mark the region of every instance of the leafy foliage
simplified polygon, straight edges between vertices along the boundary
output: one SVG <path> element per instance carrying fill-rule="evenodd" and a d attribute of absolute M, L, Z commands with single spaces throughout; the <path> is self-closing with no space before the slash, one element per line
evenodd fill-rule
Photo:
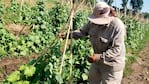
<path fill-rule="evenodd" d="M 143 12 L 142 15 L 143 15 L 145 19 L 149 19 L 149 13 L 147 12 Z"/>
<path fill-rule="evenodd" d="M 113 2 L 113 0 L 103 0 L 106 2 L 111 6 Z"/>
<path fill-rule="evenodd" d="M 130 2 L 132 6 L 132 8 L 133 8 L 135 12 L 137 12 L 142 9 L 143 4 L 143 0 L 131 0 Z"/>
<path fill-rule="evenodd" d="M 128 0 L 122 0 L 122 7 L 125 8 L 127 7 Z"/>
<path fill-rule="evenodd" d="M 21 81 L 25 81 L 30 83 L 31 84 L 48 83 L 48 84 L 61 82 L 65 83 L 68 82 L 69 73 L 69 69 L 68 69 L 70 65 L 69 56 L 70 52 L 68 51 L 67 50 L 66 57 L 66 58 L 62 75 L 60 77 L 59 72 L 60 61 L 62 54 L 62 46 L 64 42 L 60 40 L 56 40 L 55 42 L 56 37 L 57 33 L 63 28 L 65 23 L 67 22 L 68 16 L 69 11 L 67 7 L 62 5 L 58 4 L 54 7 L 51 9 L 47 11 L 44 7 L 44 3 L 40 2 L 37 2 L 37 6 L 31 8 L 32 12 L 35 12 L 30 14 L 32 19 L 29 21 L 36 26 L 35 27 L 27 37 L 22 36 L 21 35 L 19 40 L 18 41 L 19 46 L 16 48 L 18 49 L 18 53 L 24 52 L 26 47 L 26 49 L 30 48 L 29 52 L 37 52 L 37 53 L 48 45 L 49 45 L 48 49 L 50 49 L 44 54 L 40 55 L 38 59 L 34 60 L 32 60 L 29 64 L 25 65 L 22 65 L 17 72 L 20 72 L 19 73 L 19 79 L 12 81 L 8 80 L 13 76 L 8 77 L 5 81 L 5 83 L 16 83 Z M 85 38 L 84 41 L 80 40 L 74 41 L 73 46 L 73 55 L 74 53 L 73 62 L 73 72 L 72 74 L 74 82 L 79 83 L 87 81 L 87 73 L 89 68 L 89 64 L 87 63 L 86 58 L 90 53 L 91 56 L 90 46 L 91 48 L 89 41 Z M 87 11 L 78 12 L 74 19 L 75 28 L 78 28 L 84 25 L 84 24 L 87 20 L 87 15 L 88 17 Z M 87 41 L 88 45 L 85 45 Z M 13 74 L 18 75 L 17 73 Z M 42 40 L 45 39 L 47 40 Z"/>

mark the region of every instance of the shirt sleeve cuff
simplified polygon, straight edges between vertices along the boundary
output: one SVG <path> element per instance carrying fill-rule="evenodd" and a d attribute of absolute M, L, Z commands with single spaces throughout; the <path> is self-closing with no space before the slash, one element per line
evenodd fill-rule
<path fill-rule="evenodd" d="M 97 54 L 96 57 L 96 61 L 97 61 L 101 60 L 102 54 Z"/>

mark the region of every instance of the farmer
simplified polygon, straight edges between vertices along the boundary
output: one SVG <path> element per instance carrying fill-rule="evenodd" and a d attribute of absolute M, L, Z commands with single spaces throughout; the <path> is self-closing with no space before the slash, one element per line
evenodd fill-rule
<path fill-rule="evenodd" d="M 100 2 L 96 4 L 93 10 L 93 12 L 88 18 L 89 22 L 80 29 L 75 31 L 73 31 L 72 37 L 76 39 L 81 37 L 89 35 L 92 46 L 94 50 L 94 54 L 92 56 L 88 57 L 88 60 L 91 64 L 92 62 L 89 74 L 89 83 L 92 84 L 120 84 L 122 79 L 123 74 L 123 70 L 125 66 L 125 47 L 124 43 L 125 31 L 125 27 L 123 23 L 120 19 L 116 17 L 114 11 L 109 5 L 104 2 Z M 62 38 L 66 36 L 62 33 L 61 32 L 58 36 Z"/>

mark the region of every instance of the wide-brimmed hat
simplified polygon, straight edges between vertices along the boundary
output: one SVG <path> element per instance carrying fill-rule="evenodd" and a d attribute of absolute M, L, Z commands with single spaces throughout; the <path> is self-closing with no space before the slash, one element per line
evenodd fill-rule
<path fill-rule="evenodd" d="M 111 19 L 109 15 L 110 11 L 110 7 L 107 3 L 103 2 L 98 2 L 95 6 L 93 10 L 93 13 L 88 17 L 89 21 L 93 22 L 92 23 L 101 25 L 105 24 L 109 24 L 111 20 L 109 19 Z"/>

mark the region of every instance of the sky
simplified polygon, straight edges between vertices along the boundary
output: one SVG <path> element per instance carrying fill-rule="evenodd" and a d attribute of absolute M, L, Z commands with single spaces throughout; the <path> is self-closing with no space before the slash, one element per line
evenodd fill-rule
<path fill-rule="evenodd" d="M 142 12 L 149 12 L 149 0 L 143 0 L 144 2 L 142 10 Z"/>
<path fill-rule="evenodd" d="M 143 0 L 144 3 L 141 12 L 149 12 L 149 0 Z M 114 0 L 113 5 L 121 8 L 122 6 L 121 6 L 122 0 Z M 130 8 L 130 5 L 128 4 L 127 7 Z M 102 1 L 102 0 L 97 0 L 97 1 Z M 127 2 L 130 3 L 130 2 Z M 129 0 L 130 1 L 130 0 Z"/>

